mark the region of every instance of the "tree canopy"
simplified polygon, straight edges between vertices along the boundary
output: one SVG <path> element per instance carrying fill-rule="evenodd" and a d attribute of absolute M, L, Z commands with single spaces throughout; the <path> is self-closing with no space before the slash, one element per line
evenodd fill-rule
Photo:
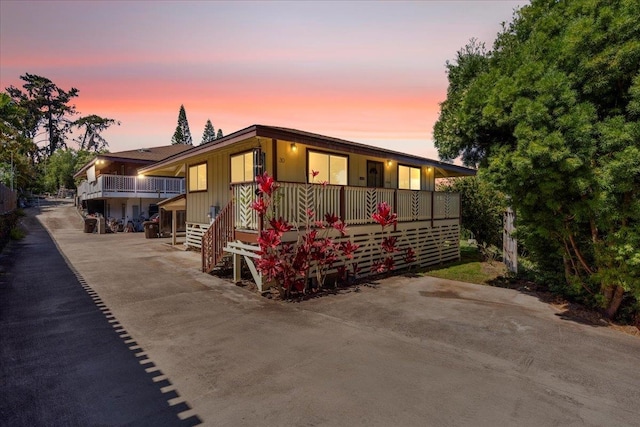
<path fill-rule="evenodd" d="M 107 141 L 101 136 L 101 132 L 113 125 L 120 125 L 120 122 L 113 119 L 105 118 L 93 114 L 93 115 L 84 116 L 74 122 L 72 125 L 82 131 L 82 135 L 75 139 L 78 144 L 79 150 L 84 150 L 98 152 L 105 150 L 108 146 Z"/>
<path fill-rule="evenodd" d="M 613 317 L 626 294 L 640 298 L 640 24 L 640 3 L 635 0 L 533 0 L 530 4 L 515 12 L 513 21 L 502 28 L 490 52 L 474 40 L 458 53 L 455 61 L 447 64 L 449 83 L 447 98 L 441 105 L 440 117 L 434 128 L 435 144 L 442 158 L 450 160 L 460 155 L 466 165 L 481 165 L 490 180 L 507 195 L 518 214 L 518 226 L 523 229 L 524 243 L 539 265 L 563 275 L 567 288 L 601 304 L 608 316 Z"/>
<path fill-rule="evenodd" d="M 20 77 L 24 82 L 21 88 L 10 86 L 6 88 L 6 93 L 0 93 L 0 141 L 2 145 L 0 153 L 0 178 L 4 183 L 13 179 L 17 189 L 41 190 L 43 186 L 55 181 L 45 177 L 47 173 L 46 166 L 51 157 L 59 150 L 67 148 L 69 139 L 75 130 L 83 132 L 73 141 L 78 143 L 80 153 L 89 150 L 95 153 L 104 151 L 108 144 L 100 133 L 114 124 L 120 124 L 116 120 L 90 115 L 73 120 L 78 113 L 72 102 L 79 92 L 75 87 L 64 91 L 48 78 L 32 74 L 26 73 Z M 62 154 L 54 161 L 59 162 L 70 158 L 67 152 L 66 157 Z"/>
<path fill-rule="evenodd" d="M 23 119 L 22 130 L 23 136 L 32 140 L 37 144 L 41 141 L 36 140 L 38 130 L 42 125 L 48 134 L 48 144 L 45 148 L 45 155 L 51 155 L 59 148 L 66 146 L 65 137 L 70 130 L 71 117 L 77 114 L 75 105 L 71 104 L 73 98 L 78 96 L 78 89 L 72 87 L 70 90 L 66 91 L 60 88 L 47 78 L 33 74 L 25 73 L 21 78 L 25 83 L 22 90 L 13 86 L 6 88 L 8 94 L 21 106 L 28 112 Z"/>
<path fill-rule="evenodd" d="M 22 125 L 26 115 L 27 111 L 14 102 L 8 94 L 0 92 L 0 181 L 7 186 L 15 188 L 24 188 L 27 184 L 35 179 L 33 171 L 29 162 L 32 153 L 37 152 L 37 146 L 29 139 L 25 137 L 22 131 Z"/>

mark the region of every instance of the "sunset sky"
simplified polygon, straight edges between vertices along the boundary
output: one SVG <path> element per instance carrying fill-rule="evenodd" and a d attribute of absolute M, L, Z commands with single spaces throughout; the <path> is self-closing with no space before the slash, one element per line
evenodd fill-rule
<path fill-rule="evenodd" d="M 83 115 L 94 114 L 119 120 L 122 124 L 105 132 L 111 152 L 169 144 L 177 123 L 179 105 L 184 104 L 195 146 L 200 143 L 206 119 L 227 134 L 254 124 L 283 126 L 392 149 L 426 157 L 438 158 L 432 142 L 432 130 L 439 113 L 439 105 L 446 97 L 445 63 L 474 36 L 490 47 L 503 21 L 510 21 L 514 10 L 528 1 L 498 1 L 330 2 L 225 2 L 203 1 L 185 2 L 12 1 L 2 0 L 0 4 L 0 88 L 23 85 L 19 76 L 27 72 L 47 77 L 63 89 L 79 88 L 76 107 Z"/>

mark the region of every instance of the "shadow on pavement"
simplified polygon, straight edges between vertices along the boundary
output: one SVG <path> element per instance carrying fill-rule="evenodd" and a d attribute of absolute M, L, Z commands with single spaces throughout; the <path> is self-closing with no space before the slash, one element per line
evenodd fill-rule
<path fill-rule="evenodd" d="M 129 335 L 101 299 L 67 263 L 46 231 L 35 219 L 28 218 L 29 233 L 25 239 L 10 243 L 0 255 L 0 396 L 0 424 L 16 426 L 53 425 L 100 425 L 191 426 L 200 424 L 201 420 L 181 397 L 170 382 Z"/>

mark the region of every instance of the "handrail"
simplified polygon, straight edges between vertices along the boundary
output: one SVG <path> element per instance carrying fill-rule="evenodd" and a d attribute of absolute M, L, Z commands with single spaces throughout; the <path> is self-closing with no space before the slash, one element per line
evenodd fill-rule
<path fill-rule="evenodd" d="M 202 237 L 202 269 L 204 273 L 209 273 L 216 267 L 223 257 L 224 249 L 229 241 L 233 240 L 234 232 L 233 207 L 233 201 L 231 201 L 220 211 Z"/>

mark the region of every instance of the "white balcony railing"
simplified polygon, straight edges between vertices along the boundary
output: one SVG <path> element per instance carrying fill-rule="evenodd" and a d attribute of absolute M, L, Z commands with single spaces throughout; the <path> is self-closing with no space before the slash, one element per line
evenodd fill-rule
<path fill-rule="evenodd" d="M 93 182 L 83 181 L 78 187 L 78 195 L 82 200 L 102 197 L 170 197 L 181 194 L 185 192 L 184 178 L 145 177 L 114 175 L 101 175 Z"/>
<path fill-rule="evenodd" d="M 372 214 L 376 212 L 378 203 L 387 202 L 398 216 L 398 221 L 403 222 L 431 220 L 460 219 L 460 197 L 458 193 L 452 193 L 343 186 L 291 183 L 279 182 L 273 213 L 275 217 L 282 217 L 290 223 L 301 226 L 316 219 L 322 219 L 325 213 L 332 213 L 340 217 L 349 225 L 368 224 L 373 223 Z M 237 229 L 255 230 L 259 229 L 259 219 L 257 213 L 249 206 L 256 198 L 256 184 L 233 184 L 235 225 Z M 308 212 L 313 212 L 318 218 L 308 218 Z"/>

